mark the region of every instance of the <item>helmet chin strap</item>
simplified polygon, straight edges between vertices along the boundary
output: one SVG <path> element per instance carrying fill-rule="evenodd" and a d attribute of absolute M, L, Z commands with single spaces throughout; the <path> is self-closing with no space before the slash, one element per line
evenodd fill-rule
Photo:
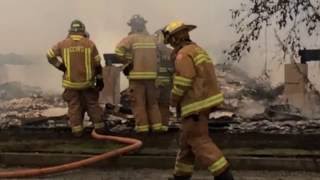
<path fill-rule="evenodd" d="M 183 35 L 178 35 L 170 37 L 170 40 L 169 41 L 171 46 L 175 47 L 173 48 L 178 48 L 182 47 L 186 44 L 189 44 L 191 42 L 190 38 L 188 34 L 181 34 Z"/>

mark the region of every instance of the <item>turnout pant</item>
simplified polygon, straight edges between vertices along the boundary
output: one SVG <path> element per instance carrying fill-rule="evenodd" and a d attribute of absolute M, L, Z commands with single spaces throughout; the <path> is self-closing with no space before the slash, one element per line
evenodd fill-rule
<path fill-rule="evenodd" d="M 98 103 L 99 94 L 98 90 L 91 88 L 90 89 L 78 90 L 69 89 L 65 89 L 64 93 L 63 94 L 63 99 L 67 102 L 68 106 L 68 109 L 69 123 L 71 127 L 73 133 L 77 133 L 82 131 L 83 129 L 83 118 L 85 111 L 89 114 L 88 115 L 93 122 L 96 129 L 102 128 L 104 127 L 104 123 L 102 121 L 102 110 Z"/>
<path fill-rule="evenodd" d="M 169 105 L 171 89 L 170 85 L 166 85 L 168 86 L 159 86 L 159 97 L 158 99 L 159 103 L 159 107 L 161 115 L 161 119 L 163 127 L 162 127 L 164 131 L 166 131 L 168 130 L 168 126 L 170 115 Z"/>
<path fill-rule="evenodd" d="M 179 151 L 177 155 L 174 173 L 175 176 L 191 176 L 193 172 L 195 160 L 198 160 L 203 166 L 207 167 L 210 172 L 215 176 L 216 176 L 223 172 L 229 165 L 223 154 L 219 148 L 213 142 L 209 136 L 208 127 L 208 123 L 209 113 L 205 112 L 200 113 L 200 114 L 187 117 L 182 120 L 181 132 L 180 137 L 180 147 Z"/>
<path fill-rule="evenodd" d="M 132 92 L 132 107 L 133 113 L 135 117 L 135 131 L 138 132 L 148 132 L 150 127 L 153 131 L 161 131 L 162 126 L 161 121 L 161 116 L 158 103 L 157 96 L 157 89 L 155 85 L 155 81 L 153 80 L 130 80 L 130 88 Z"/>

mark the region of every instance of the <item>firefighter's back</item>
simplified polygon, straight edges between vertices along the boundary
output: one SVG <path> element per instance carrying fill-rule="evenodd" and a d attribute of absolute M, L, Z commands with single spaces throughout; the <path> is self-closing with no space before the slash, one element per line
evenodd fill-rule
<path fill-rule="evenodd" d="M 94 43 L 89 39 L 82 36 L 76 35 L 71 35 L 61 42 L 61 48 L 60 48 L 62 56 L 63 61 L 66 66 L 67 70 L 64 77 L 63 86 L 67 88 L 74 88 L 79 89 L 86 88 L 92 86 L 94 76 L 95 72 L 94 63 L 93 58 L 94 60 L 93 54 L 97 54 L 96 52 Z"/>
<path fill-rule="evenodd" d="M 152 36 L 149 35 L 144 33 L 138 33 L 131 35 L 127 38 L 130 38 L 132 42 L 133 67 L 133 69 L 130 74 L 130 78 L 135 79 L 140 79 L 139 76 L 142 79 L 156 79 L 157 65 L 157 59 L 156 44 Z"/>

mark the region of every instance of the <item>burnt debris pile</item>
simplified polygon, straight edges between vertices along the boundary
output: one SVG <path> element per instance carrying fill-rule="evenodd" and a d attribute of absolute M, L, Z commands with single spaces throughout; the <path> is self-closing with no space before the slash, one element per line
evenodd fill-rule
<path fill-rule="evenodd" d="M 218 110 L 211 114 L 210 119 L 210 129 L 221 128 L 232 133 L 252 132 L 267 133 L 278 133 L 287 134 L 292 133 L 296 134 L 301 133 L 318 133 L 317 131 L 320 127 L 320 119 L 315 114 L 311 117 L 301 112 L 301 110 L 289 104 L 284 99 L 284 84 L 274 87 L 266 80 L 250 78 L 245 72 L 234 66 L 229 66 L 217 65 L 216 71 L 221 88 L 225 96 L 225 104 L 221 106 Z M 6 128 L 12 126 L 20 126 L 31 122 L 54 119 L 57 120 L 66 120 L 66 105 L 63 101 L 60 94 L 49 94 L 42 91 L 40 88 L 27 86 L 20 83 L 10 83 L 0 84 L 0 128 Z M 134 120 L 130 110 L 130 104 L 127 95 L 124 90 L 121 95 L 121 105 L 117 106 L 109 104 L 105 105 L 105 111 L 104 120 L 113 132 L 118 132 L 129 131 L 133 128 Z M 180 123 L 173 115 L 171 125 L 175 126 Z M 314 93 L 309 93 L 309 95 L 314 102 L 318 101 L 314 97 Z M 320 107 L 316 105 L 312 107 Z"/>
<path fill-rule="evenodd" d="M 19 83 L 8 83 L 0 85 L 0 92 L 3 92 L 4 95 L 0 97 L 0 128 L 6 128 L 12 126 L 20 126 L 29 122 L 44 119 L 48 117 L 55 117 L 64 115 L 66 112 L 66 106 L 60 97 L 60 95 L 54 95 L 47 94 L 41 91 L 40 88 L 26 86 Z"/>

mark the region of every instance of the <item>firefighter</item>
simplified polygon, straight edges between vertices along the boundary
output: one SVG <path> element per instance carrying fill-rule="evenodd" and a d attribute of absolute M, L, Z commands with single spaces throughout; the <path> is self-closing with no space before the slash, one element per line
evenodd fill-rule
<path fill-rule="evenodd" d="M 161 115 L 159 109 L 156 91 L 155 80 L 157 76 L 157 61 L 156 44 L 152 35 L 149 35 L 146 29 L 146 20 L 139 15 L 133 15 L 128 24 L 131 28 L 131 31 L 128 36 L 121 40 L 117 46 L 115 52 L 124 64 L 127 64 L 126 73 L 128 75 L 130 92 L 132 96 L 132 102 L 131 102 L 133 113 L 135 117 L 135 131 L 138 133 L 147 133 L 150 129 L 155 132 L 162 131 Z"/>
<path fill-rule="evenodd" d="M 170 57 L 172 52 L 172 49 L 168 47 L 164 44 L 164 38 L 161 29 L 154 33 L 154 37 L 155 37 L 157 43 L 158 65 L 158 76 L 156 80 L 156 85 L 158 89 L 159 93 L 158 95 L 159 107 L 161 115 L 162 125 L 163 131 L 168 131 L 168 125 L 170 116 L 169 103 L 170 96 L 170 92 L 172 88 L 173 66 L 173 62 Z"/>
<path fill-rule="evenodd" d="M 63 72 L 63 80 L 62 84 L 65 89 L 63 93 L 63 99 L 68 103 L 68 110 L 69 122 L 73 134 L 78 137 L 82 135 L 83 131 L 83 120 L 84 110 L 86 110 L 90 118 L 94 122 L 94 127 L 97 133 L 105 133 L 104 124 L 102 121 L 102 110 L 98 103 L 99 91 L 101 91 L 104 87 L 102 75 L 102 68 L 100 63 L 101 59 L 95 45 L 89 38 L 84 24 L 78 20 L 73 20 L 67 38 L 59 42 L 47 51 L 48 62 L 58 69 Z"/>
<path fill-rule="evenodd" d="M 180 21 L 173 21 L 166 26 L 163 30 L 165 42 L 169 44 L 174 48 L 173 53 L 175 64 L 175 72 L 170 100 L 170 105 L 176 107 L 182 122 L 181 123 L 180 148 L 176 160 L 174 171 L 174 179 L 179 180 L 187 180 L 191 178 L 193 172 L 195 159 L 199 160 L 212 174 L 216 180 L 234 180 L 229 168 L 229 164 L 221 151 L 212 141 L 209 136 L 208 129 L 208 124 L 209 112 L 224 101 L 223 95 L 219 89 L 214 67 L 213 63 L 205 50 L 190 40 L 189 32 L 197 27 L 193 25 L 187 25 Z"/>

